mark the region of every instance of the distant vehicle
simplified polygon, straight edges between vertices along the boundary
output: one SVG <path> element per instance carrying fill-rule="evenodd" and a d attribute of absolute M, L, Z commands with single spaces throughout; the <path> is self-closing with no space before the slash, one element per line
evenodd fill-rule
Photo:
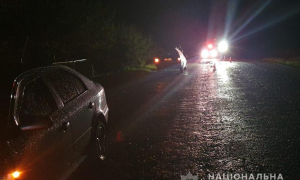
<path fill-rule="evenodd" d="M 177 50 L 166 52 L 161 53 L 161 54 L 154 58 L 154 62 L 156 66 L 158 72 L 162 70 L 170 67 L 177 68 L 182 72 L 185 70 L 186 70 L 187 66 L 186 60 L 184 56 L 180 50 L 179 49 Z M 179 53 L 179 52 L 181 52 L 181 57 Z"/>
<path fill-rule="evenodd" d="M 200 52 L 201 62 L 204 63 L 208 63 L 215 59 L 219 59 L 219 57 L 222 57 L 224 52 L 225 53 L 228 49 L 228 45 L 226 41 L 225 40 L 221 40 L 218 45 L 214 42 L 207 42 L 204 47 L 201 48 L 201 54 Z"/>
<path fill-rule="evenodd" d="M 0 179 L 58 179 L 67 176 L 70 171 L 78 163 L 78 159 L 83 155 L 88 155 L 92 158 L 98 158 L 100 161 L 105 159 L 106 153 L 106 131 L 108 119 L 108 108 L 104 88 L 99 84 L 92 81 L 75 71 L 65 66 L 49 66 L 28 71 L 18 76 L 12 84 L 12 89 L 11 94 L 1 95 L 1 107 L 8 105 L 9 112 L 4 115 L 5 111 L 1 108 L 0 131 Z M 3 100 L 7 100 L 6 104 Z"/>

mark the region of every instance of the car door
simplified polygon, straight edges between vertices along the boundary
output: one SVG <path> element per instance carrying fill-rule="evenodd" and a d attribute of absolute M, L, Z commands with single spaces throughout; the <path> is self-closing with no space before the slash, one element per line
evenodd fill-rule
<path fill-rule="evenodd" d="M 22 130 L 21 139 L 19 143 L 19 147 L 24 149 L 22 158 L 18 165 L 22 169 L 28 174 L 30 174 L 30 179 L 34 179 L 38 178 L 47 179 L 59 178 L 66 169 L 66 165 L 69 160 L 69 156 L 73 154 L 72 143 L 72 131 L 65 131 L 62 127 L 67 120 L 60 108 L 61 106 L 55 97 L 55 95 L 51 89 L 47 84 L 42 77 L 42 74 L 33 74 L 19 81 L 18 90 L 16 94 L 15 112 L 14 115 L 17 119 Z M 49 118 L 53 124 L 46 128 L 38 129 L 33 129 L 32 127 L 44 118 Z M 32 118 L 37 117 L 39 118 Z"/>
<path fill-rule="evenodd" d="M 79 157 L 83 151 L 84 151 L 88 144 L 90 139 L 91 131 L 92 120 L 94 115 L 94 107 L 91 101 L 92 96 L 90 91 L 87 88 L 81 79 L 74 74 L 70 72 L 62 70 L 56 70 L 48 77 L 49 81 L 52 85 L 55 90 L 61 98 L 64 104 L 63 110 L 65 114 L 68 114 L 68 118 L 72 132 L 73 136 L 74 160 L 76 163 L 78 155 Z M 60 82 L 57 82 L 59 78 Z"/>

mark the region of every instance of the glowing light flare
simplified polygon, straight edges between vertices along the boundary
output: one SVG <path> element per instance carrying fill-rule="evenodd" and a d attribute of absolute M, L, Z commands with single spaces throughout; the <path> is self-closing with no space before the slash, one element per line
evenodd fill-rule
<path fill-rule="evenodd" d="M 210 56 L 214 58 L 217 57 L 218 53 L 216 50 L 211 50 L 210 52 Z"/>
<path fill-rule="evenodd" d="M 225 24 L 225 28 L 224 37 L 228 37 L 228 34 L 232 25 L 233 19 L 234 19 L 238 4 L 237 2 L 233 1 L 229 1 L 227 7 L 227 11 Z"/>
<path fill-rule="evenodd" d="M 213 47 L 213 45 L 212 44 L 208 44 L 207 48 L 208 47 L 210 49 L 214 48 Z"/>
<path fill-rule="evenodd" d="M 158 63 L 159 61 L 159 59 L 157 58 L 155 58 L 155 63 Z"/>
<path fill-rule="evenodd" d="M 255 12 L 251 13 L 252 15 L 248 18 L 250 19 L 245 20 L 243 24 L 233 33 L 230 39 L 232 39 L 244 29 L 247 25 L 261 13 L 272 1 L 273 0 L 269 0 L 265 1 L 261 1 L 265 3 L 261 5 Z M 249 14 L 250 14 L 250 12 L 246 13 Z M 256 7 L 258 7 L 257 5 Z"/>
<path fill-rule="evenodd" d="M 268 23 L 266 23 L 263 25 L 237 38 L 232 40 L 233 41 L 237 41 L 241 39 L 244 39 L 246 37 L 256 33 L 262 30 L 264 30 L 264 29 L 274 25 L 278 23 L 295 15 L 300 12 L 300 8 L 298 7 L 295 8 L 283 16 L 280 17 L 280 16 L 275 17 L 272 21 L 271 19 Z"/>
<path fill-rule="evenodd" d="M 203 58 L 208 58 L 209 54 L 209 51 L 205 49 L 203 51 L 202 49 L 201 56 Z"/>
<path fill-rule="evenodd" d="M 13 178 L 19 178 L 21 173 L 18 171 L 16 171 L 11 174 Z"/>
<path fill-rule="evenodd" d="M 221 52 L 226 52 L 228 49 L 228 43 L 224 40 L 222 41 L 218 44 L 218 50 Z"/>

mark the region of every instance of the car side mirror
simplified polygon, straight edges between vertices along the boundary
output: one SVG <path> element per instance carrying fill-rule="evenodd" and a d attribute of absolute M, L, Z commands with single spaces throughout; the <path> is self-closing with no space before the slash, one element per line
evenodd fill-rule
<path fill-rule="evenodd" d="M 52 126 L 53 124 L 52 120 L 51 119 L 49 116 L 43 116 L 29 115 L 25 115 L 21 117 L 20 118 L 20 129 L 23 131 L 37 130 L 46 129 Z"/>

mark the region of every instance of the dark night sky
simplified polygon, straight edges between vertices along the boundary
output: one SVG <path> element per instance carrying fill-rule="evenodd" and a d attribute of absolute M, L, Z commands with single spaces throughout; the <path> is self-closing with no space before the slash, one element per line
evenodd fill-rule
<path fill-rule="evenodd" d="M 296 0 L 275 0 L 271 1 L 263 0 L 171 0 L 115 0 L 110 2 L 117 8 L 117 17 L 120 22 L 125 22 L 137 26 L 140 30 L 149 35 L 160 45 L 165 48 L 172 48 L 179 45 L 190 54 L 197 54 L 203 42 L 213 38 L 220 39 L 224 36 L 225 32 L 229 31 L 227 38 L 230 42 L 231 48 L 231 54 L 245 58 L 244 56 L 251 57 L 271 56 L 276 52 L 286 49 L 295 49 L 300 48 L 300 14 L 300 1 Z M 235 34 L 236 30 L 240 32 Z"/>

